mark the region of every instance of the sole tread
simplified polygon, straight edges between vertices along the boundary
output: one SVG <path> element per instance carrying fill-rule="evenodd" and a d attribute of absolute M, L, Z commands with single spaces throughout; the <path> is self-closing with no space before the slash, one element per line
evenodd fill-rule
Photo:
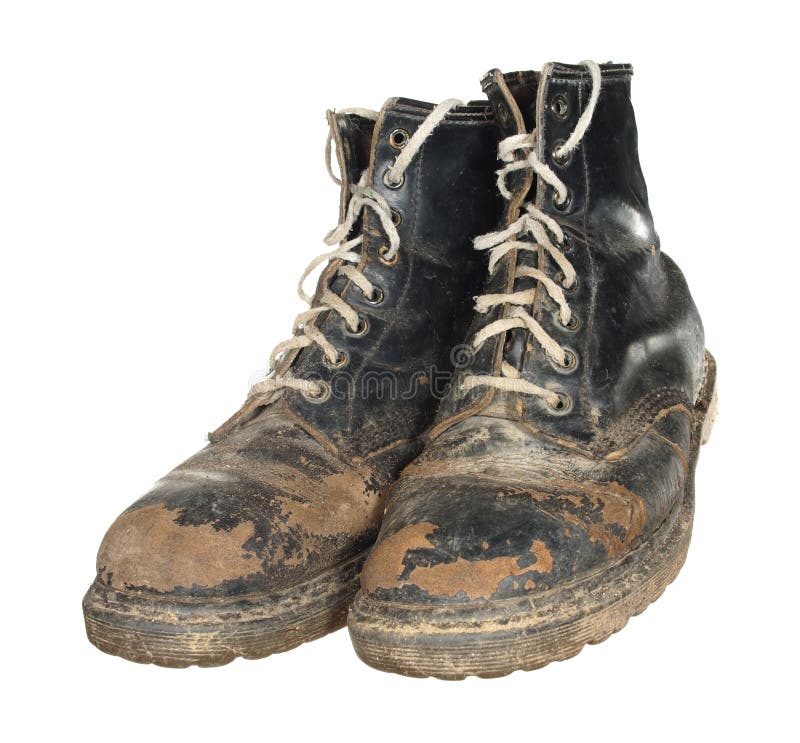
<path fill-rule="evenodd" d="M 83 601 L 83 610 L 88 640 L 102 651 L 135 662 L 173 668 L 224 666 L 237 658 L 258 659 L 289 650 L 339 629 L 345 625 L 348 608 L 358 588 L 359 573 L 366 555 L 361 555 L 305 583 L 273 594 L 204 602 L 161 599 L 130 592 L 114 590 L 96 581 L 89 589 Z"/>

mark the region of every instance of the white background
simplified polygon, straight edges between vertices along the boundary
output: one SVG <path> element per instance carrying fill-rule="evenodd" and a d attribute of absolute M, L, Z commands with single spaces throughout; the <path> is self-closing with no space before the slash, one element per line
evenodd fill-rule
<path fill-rule="evenodd" d="M 781 10 L 787 3 L 742 3 L 346 2 L 0 2 L 0 293 L 2 328 L 2 643 L 3 700 L 0 732 L 6 740 L 40 739 L 40 734 L 88 740 L 505 740 L 661 740 L 728 739 L 797 740 L 797 536 L 797 269 L 797 26 Z M 411 680 L 371 670 L 355 658 L 345 630 L 286 654 L 209 670 L 170 671 L 103 655 L 86 641 L 79 602 L 93 577 L 95 550 L 112 519 L 161 475 L 204 444 L 204 435 L 237 408 L 272 346 L 286 336 L 301 305 L 294 292 L 295 281 L 337 219 L 338 193 L 322 167 L 326 107 L 376 106 L 395 94 L 427 100 L 479 97 L 479 79 L 488 68 L 528 69 L 552 60 L 576 62 L 586 58 L 634 62 L 633 96 L 639 123 L 641 155 L 662 246 L 684 269 L 706 324 L 708 346 L 720 364 L 721 414 L 699 464 L 695 536 L 685 569 L 663 598 L 611 639 L 566 662 L 492 681 Z"/>

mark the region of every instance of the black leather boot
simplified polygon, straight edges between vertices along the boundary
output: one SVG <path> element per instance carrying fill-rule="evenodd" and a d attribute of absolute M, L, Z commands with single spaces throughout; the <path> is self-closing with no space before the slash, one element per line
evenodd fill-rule
<path fill-rule="evenodd" d="M 255 386 L 243 409 L 210 437 L 211 444 L 167 475 L 114 522 L 100 547 L 96 578 L 83 603 L 88 638 L 104 651 L 136 661 L 175 666 L 224 664 L 237 656 L 253 658 L 288 649 L 343 626 L 366 552 L 376 537 L 384 509 L 383 490 L 421 449 L 420 434 L 431 425 L 451 369 L 451 348 L 465 333 L 472 317 L 471 296 L 479 290 L 484 270 L 481 257 L 472 250 L 471 237 L 495 225 L 504 208 L 492 181 L 499 135 L 491 105 L 456 106 L 453 101 L 437 106 L 394 98 L 379 112 L 328 114 L 342 175 L 341 225 L 327 240 L 336 254 L 329 254 L 310 309 L 298 318 L 293 338 L 275 348 L 273 374 Z"/>
<path fill-rule="evenodd" d="M 549 65 L 540 73 L 488 74 L 483 83 L 502 127 L 500 189 L 507 201 L 506 217 L 496 232 L 476 239 L 476 247 L 489 253 L 490 271 L 466 348 L 473 354 L 457 387 L 444 403 L 424 453 L 407 468 L 391 491 L 380 537 L 362 572 L 362 588 L 351 610 L 349 628 L 358 655 L 374 667 L 410 675 L 454 678 L 503 675 L 517 669 L 532 669 L 576 654 L 584 644 L 602 641 L 659 596 L 681 567 L 689 544 L 693 512 L 693 478 L 699 447 L 710 427 L 716 365 L 705 349 L 702 324 L 679 269 L 659 250 L 637 152 L 637 133 L 630 98 L 631 67 L 624 65 Z"/>

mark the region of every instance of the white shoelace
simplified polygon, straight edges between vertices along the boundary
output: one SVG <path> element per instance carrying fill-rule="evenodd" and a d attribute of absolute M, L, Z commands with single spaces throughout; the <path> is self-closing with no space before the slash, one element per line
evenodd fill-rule
<path fill-rule="evenodd" d="M 474 246 L 476 250 L 489 250 L 489 270 L 492 274 L 498 261 L 511 251 L 545 251 L 560 269 L 560 281 L 553 280 L 539 268 L 521 266 L 516 269 L 515 278 L 533 278 L 538 284 L 531 289 L 507 293 L 484 295 L 476 298 L 476 311 L 484 313 L 499 305 L 511 306 L 506 316 L 489 324 L 472 338 L 472 347 L 476 351 L 489 339 L 517 328 L 528 330 L 544 351 L 557 364 L 568 368 L 573 360 L 570 355 L 524 307 L 533 304 L 538 287 L 542 287 L 558 306 L 560 322 L 567 327 L 572 320 L 572 312 L 564 292 L 573 287 L 577 279 L 575 270 L 560 248 L 565 242 L 564 232 L 556 221 L 528 202 L 523 207 L 525 213 L 503 230 L 486 234 L 475 239 Z M 498 156 L 506 165 L 498 171 L 498 187 L 503 197 L 509 201 L 513 196 L 504 182 L 509 173 L 523 169 L 530 169 L 556 192 L 556 201 L 561 204 L 568 198 L 568 189 L 552 169 L 540 160 L 536 152 L 536 129 L 530 133 L 514 135 L 503 140 L 499 145 Z M 564 403 L 558 393 L 523 379 L 517 369 L 503 360 L 499 375 L 469 375 L 463 380 L 462 389 L 469 389 L 482 386 L 508 391 L 539 396 L 555 409 Z M 592 77 L 592 91 L 587 105 L 570 136 L 554 153 L 559 157 L 566 157 L 576 148 L 589 127 L 600 94 L 601 70 L 593 61 L 583 61 Z M 519 150 L 528 151 L 524 159 L 515 160 L 514 155 Z M 526 235 L 532 237 L 533 241 L 518 239 Z"/>
<path fill-rule="evenodd" d="M 359 288 L 365 297 L 377 301 L 380 291 L 357 267 L 362 257 L 354 250 L 362 244 L 363 234 L 346 240 L 357 220 L 369 208 L 377 215 L 389 244 L 382 253 L 383 261 L 392 262 L 400 249 L 400 238 L 392 218 L 392 211 L 385 199 L 367 185 L 367 171 L 363 172 L 357 184 L 350 186 L 351 196 L 344 220 L 324 238 L 325 245 L 338 247 L 313 259 L 301 276 L 297 289 L 299 297 L 311 307 L 297 316 L 293 326 L 293 337 L 276 345 L 270 356 L 270 370 L 266 379 L 255 384 L 250 388 L 249 397 L 264 395 L 288 388 L 297 390 L 312 398 L 321 396 L 324 390 L 317 382 L 296 378 L 290 372 L 279 376 L 275 370 L 280 357 L 286 353 L 316 344 L 321 348 L 328 363 L 334 365 L 340 364 L 343 356 L 314 323 L 315 318 L 324 312 L 336 312 L 352 333 L 359 332 L 361 320 L 356 310 L 327 286 L 322 287 L 318 303 L 312 307 L 313 298 L 304 291 L 304 284 L 309 275 L 322 263 L 336 261 L 341 263 L 335 274 L 343 276 Z M 463 102 L 449 98 L 436 106 L 410 138 L 384 176 L 386 183 L 395 186 L 401 184 L 406 170 L 421 147 L 450 110 Z M 339 186 L 343 182 L 333 173 L 331 162 L 333 132 L 326 142 L 326 166 L 331 177 Z M 345 109 L 339 113 L 353 113 L 372 120 L 378 120 L 378 112 L 365 109 Z"/>

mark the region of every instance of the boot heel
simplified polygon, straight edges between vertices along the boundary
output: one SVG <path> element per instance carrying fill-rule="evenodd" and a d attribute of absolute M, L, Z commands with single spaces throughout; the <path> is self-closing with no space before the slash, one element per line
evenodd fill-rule
<path fill-rule="evenodd" d="M 718 413 L 718 392 L 716 363 L 714 358 L 706 349 L 705 356 L 705 363 L 706 369 L 704 382 L 695 407 L 695 436 L 699 426 L 699 437 L 700 445 L 704 445 L 709 441 Z"/>
<path fill-rule="evenodd" d="M 709 441 L 718 413 L 718 389 L 716 383 L 713 389 L 711 401 L 708 412 L 703 423 L 701 437 L 701 445 L 705 444 Z"/>

